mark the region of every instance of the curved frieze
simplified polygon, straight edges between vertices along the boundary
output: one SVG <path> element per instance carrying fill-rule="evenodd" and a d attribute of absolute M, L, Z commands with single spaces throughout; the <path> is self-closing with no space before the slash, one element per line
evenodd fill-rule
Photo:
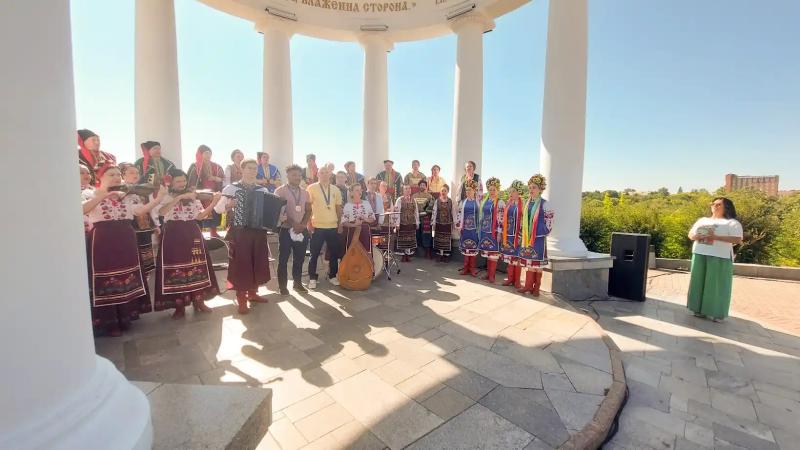
<path fill-rule="evenodd" d="M 254 22 L 259 28 L 276 22 L 267 19 L 274 18 L 292 28 L 294 32 L 327 39 L 351 41 L 357 41 L 363 32 L 383 32 L 392 42 L 424 39 L 452 32 L 454 21 L 463 16 L 478 16 L 489 25 L 494 19 L 526 3 L 531 0 L 318 0 L 199 0 L 210 6 Z"/>

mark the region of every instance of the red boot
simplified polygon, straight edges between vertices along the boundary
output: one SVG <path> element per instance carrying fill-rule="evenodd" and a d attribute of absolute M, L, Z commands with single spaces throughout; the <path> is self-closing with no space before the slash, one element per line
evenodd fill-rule
<path fill-rule="evenodd" d="M 520 289 L 522 286 L 522 267 L 523 266 L 520 265 L 516 266 L 515 283 L 514 285 L 516 289 Z"/>
<path fill-rule="evenodd" d="M 256 290 L 249 290 L 251 291 L 247 291 L 247 298 L 250 302 L 257 303 L 269 303 L 268 299 L 264 297 L 258 296 Z"/>
<path fill-rule="evenodd" d="M 495 276 L 498 263 L 497 260 L 487 259 L 487 274 L 484 279 L 491 283 L 495 283 Z"/>
<path fill-rule="evenodd" d="M 193 300 L 193 305 L 196 311 L 204 312 L 207 313 L 212 312 L 212 309 L 205 304 L 204 300 L 203 300 L 199 298 Z"/>
<path fill-rule="evenodd" d="M 471 257 L 467 255 L 464 255 L 464 266 L 459 272 L 460 275 L 467 275 L 470 271 L 470 259 Z"/>
<path fill-rule="evenodd" d="M 477 277 L 478 271 L 476 268 L 477 260 L 477 255 L 475 255 L 470 257 L 470 275 L 473 277 Z"/>
<path fill-rule="evenodd" d="M 238 313 L 243 315 L 249 313 L 247 294 L 247 291 L 237 291 L 236 298 L 238 306 Z"/>
<path fill-rule="evenodd" d="M 518 267 L 512 264 L 507 265 L 507 277 L 502 284 L 504 286 L 508 286 L 512 285 L 516 282 L 516 278 L 518 275 Z"/>
<path fill-rule="evenodd" d="M 534 291 L 533 290 L 534 278 L 535 276 L 533 271 L 529 270 L 526 273 L 525 282 L 524 286 L 516 291 L 523 294 L 525 293 Z"/>
<path fill-rule="evenodd" d="M 542 279 L 543 272 L 539 270 L 538 270 L 534 272 L 534 283 L 531 292 L 534 297 L 538 297 L 540 294 L 541 279 Z"/>
<path fill-rule="evenodd" d="M 180 306 L 176 306 L 175 310 L 171 317 L 172 319 L 176 320 L 185 317 L 185 307 L 182 303 Z"/>

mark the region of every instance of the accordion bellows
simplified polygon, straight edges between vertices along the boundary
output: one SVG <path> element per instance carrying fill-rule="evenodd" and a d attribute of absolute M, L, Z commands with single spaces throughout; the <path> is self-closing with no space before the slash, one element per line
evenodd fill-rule
<path fill-rule="evenodd" d="M 282 208 L 286 205 L 286 200 L 262 189 L 247 189 L 243 188 L 236 191 L 236 207 L 234 211 L 233 226 L 269 230 L 277 230 Z"/>

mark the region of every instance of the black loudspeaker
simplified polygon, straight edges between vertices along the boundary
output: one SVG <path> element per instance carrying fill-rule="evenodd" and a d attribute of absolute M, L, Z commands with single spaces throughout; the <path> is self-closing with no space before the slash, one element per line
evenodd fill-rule
<path fill-rule="evenodd" d="M 621 233 L 614 232 L 611 238 L 611 254 L 614 258 L 613 265 L 609 273 L 609 280 L 608 293 L 612 296 L 631 300 L 644 301 L 646 297 L 646 291 L 650 238 L 649 234 Z"/>

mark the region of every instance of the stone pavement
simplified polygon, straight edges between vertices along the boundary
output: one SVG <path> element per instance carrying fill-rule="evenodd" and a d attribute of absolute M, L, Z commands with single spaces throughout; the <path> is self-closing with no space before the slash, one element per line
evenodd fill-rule
<path fill-rule="evenodd" d="M 621 349 L 629 391 L 628 401 L 621 414 L 619 432 L 604 449 L 800 449 L 800 336 L 779 330 L 777 325 L 796 330 L 799 325 L 797 303 L 799 291 L 797 283 L 735 278 L 732 317 L 721 323 L 695 318 L 685 307 L 685 290 L 689 275 L 652 271 L 647 302 L 606 301 L 572 303 L 596 315 L 598 322 Z M 752 317 L 759 317 L 763 322 L 754 321 Z"/>
<path fill-rule="evenodd" d="M 609 350 L 595 321 L 545 294 L 537 300 L 495 285 L 456 275 L 457 266 L 415 260 L 390 282 L 383 279 L 366 292 L 347 292 L 322 281 L 318 291 L 282 297 L 270 295 L 271 303 L 257 305 L 248 316 L 236 315 L 230 291 L 208 303 L 215 310 L 209 314 L 188 313 L 185 320 L 171 321 L 169 312 L 147 314 L 122 338 L 97 338 L 97 352 L 113 361 L 130 380 L 193 384 L 230 384 L 272 389 L 273 422 L 259 449 L 334 448 L 394 449 L 463 448 L 543 449 L 571 445 L 587 437 L 581 430 L 598 429 L 597 416 L 614 417 L 604 401 L 609 390 L 622 394 L 621 368 L 613 371 Z"/>
<path fill-rule="evenodd" d="M 776 328 L 794 335 L 800 335 L 800 309 L 798 305 L 800 301 L 800 282 L 792 281 L 750 278 L 736 276 L 734 280 L 732 302 L 732 311 L 735 315 Z M 689 274 L 685 272 L 650 270 L 648 274 L 648 295 L 678 303 L 685 303 L 685 298 L 689 283 Z"/>

